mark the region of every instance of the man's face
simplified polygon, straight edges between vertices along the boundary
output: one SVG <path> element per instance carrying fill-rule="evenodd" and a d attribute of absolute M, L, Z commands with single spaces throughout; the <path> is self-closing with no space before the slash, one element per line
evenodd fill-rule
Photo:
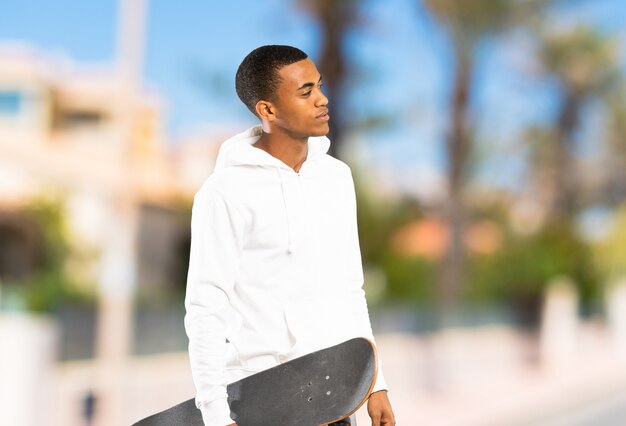
<path fill-rule="evenodd" d="M 273 103 L 276 117 L 275 123 L 294 137 L 301 138 L 312 136 L 322 136 L 327 134 L 329 130 L 328 100 L 322 92 L 322 84 L 321 77 L 314 63 L 309 58 L 283 67 L 278 72 L 281 79 L 276 95 L 276 99 Z"/>

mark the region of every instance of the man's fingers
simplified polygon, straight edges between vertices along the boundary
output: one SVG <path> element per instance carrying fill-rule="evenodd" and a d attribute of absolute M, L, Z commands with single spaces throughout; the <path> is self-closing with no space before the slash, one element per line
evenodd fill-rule
<path fill-rule="evenodd" d="M 382 417 L 381 420 L 381 426 L 395 426 L 395 419 L 393 413 L 385 412 Z"/>
<path fill-rule="evenodd" d="M 372 426 L 381 426 L 381 415 L 378 413 L 371 413 Z"/>

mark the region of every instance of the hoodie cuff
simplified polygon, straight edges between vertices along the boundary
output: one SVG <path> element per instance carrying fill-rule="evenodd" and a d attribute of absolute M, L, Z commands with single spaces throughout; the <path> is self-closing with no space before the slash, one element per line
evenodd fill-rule
<path fill-rule="evenodd" d="M 377 376 L 376 381 L 372 390 L 372 393 L 384 390 L 388 390 L 388 389 L 384 376 L 382 366 L 382 364 L 379 359 L 379 362 Z"/>
<path fill-rule="evenodd" d="M 226 400 L 220 399 L 207 403 L 201 404 L 199 408 L 201 410 L 203 422 L 205 426 L 226 426 L 235 423 L 230 416 L 230 409 Z"/>

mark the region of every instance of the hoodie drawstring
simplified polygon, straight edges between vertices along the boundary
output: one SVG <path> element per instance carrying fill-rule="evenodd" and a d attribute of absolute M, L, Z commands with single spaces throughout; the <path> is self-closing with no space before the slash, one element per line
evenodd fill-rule
<path fill-rule="evenodd" d="M 288 245 L 287 252 L 291 255 L 294 251 L 294 246 L 293 239 L 294 231 L 292 227 L 293 226 L 290 215 L 288 203 L 287 201 L 285 184 L 283 174 L 280 167 L 277 166 L 276 169 L 278 173 L 280 181 L 281 189 L 286 218 L 287 223 Z"/>

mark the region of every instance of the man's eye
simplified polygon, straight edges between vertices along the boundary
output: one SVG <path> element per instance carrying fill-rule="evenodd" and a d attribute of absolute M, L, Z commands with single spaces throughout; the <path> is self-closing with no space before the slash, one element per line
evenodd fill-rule
<path fill-rule="evenodd" d="M 311 91 L 310 91 L 303 93 L 304 98 L 305 97 L 308 97 L 311 93 Z"/>

